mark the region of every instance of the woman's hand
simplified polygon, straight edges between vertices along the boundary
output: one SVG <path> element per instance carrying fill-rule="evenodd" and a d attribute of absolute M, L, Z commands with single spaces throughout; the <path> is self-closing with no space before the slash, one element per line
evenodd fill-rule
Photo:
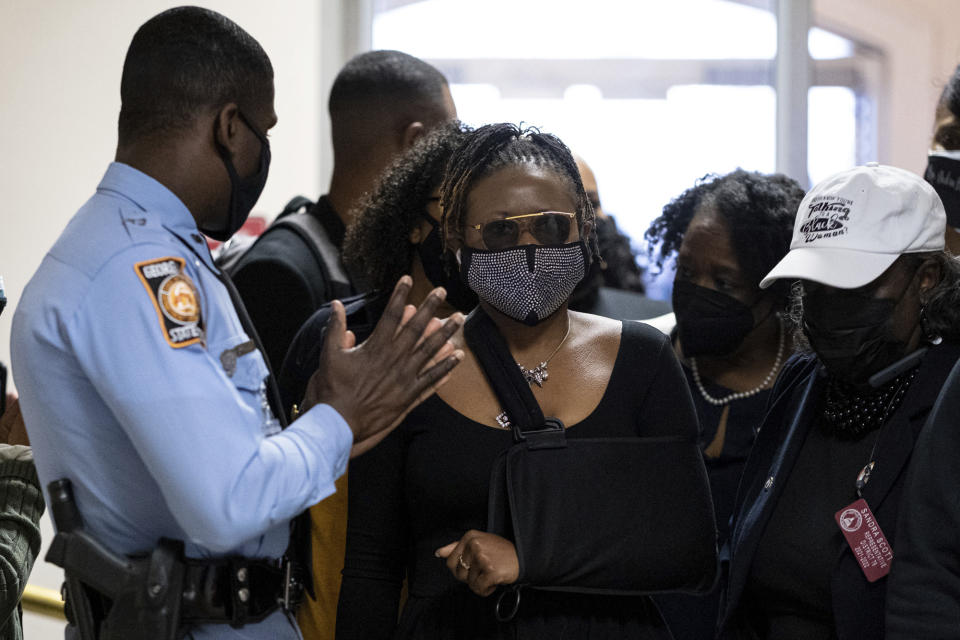
<path fill-rule="evenodd" d="M 497 535 L 470 529 L 459 541 L 451 543 L 435 551 L 436 557 L 446 559 L 447 567 L 458 580 L 467 584 L 473 592 L 483 597 L 488 596 L 494 592 L 497 586 L 515 583 L 519 577 L 519 562 L 515 547 L 511 541 Z"/>

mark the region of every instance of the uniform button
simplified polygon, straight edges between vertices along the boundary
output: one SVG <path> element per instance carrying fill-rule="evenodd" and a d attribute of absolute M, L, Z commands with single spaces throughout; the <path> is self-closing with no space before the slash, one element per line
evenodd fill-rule
<path fill-rule="evenodd" d="M 764 491 L 768 491 L 773 487 L 774 483 L 774 476 L 771 476 L 765 481 L 764 486 Z"/>
<path fill-rule="evenodd" d="M 250 597 L 250 593 L 249 589 L 245 588 L 240 588 L 237 593 L 238 598 L 241 602 L 246 603 Z"/>
<path fill-rule="evenodd" d="M 201 267 L 201 263 L 199 259 L 195 259 L 194 263 L 195 265 L 195 267 L 199 268 Z"/>
<path fill-rule="evenodd" d="M 202 243 L 203 241 L 203 237 L 198 233 L 193 233 L 191 237 L 194 241 L 198 243 Z"/>
<path fill-rule="evenodd" d="M 875 161 L 870 161 L 872 162 L 867 162 L 865 166 L 870 167 L 879 167 L 880 165 L 880 163 Z"/>

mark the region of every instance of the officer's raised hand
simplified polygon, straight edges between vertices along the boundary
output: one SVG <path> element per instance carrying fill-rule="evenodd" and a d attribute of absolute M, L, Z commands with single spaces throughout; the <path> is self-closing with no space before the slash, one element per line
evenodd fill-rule
<path fill-rule="evenodd" d="M 352 332 L 347 331 L 343 305 L 335 300 L 317 372 L 311 378 L 306 391 L 305 408 L 324 402 L 337 410 L 349 425 L 355 437 L 351 457 L 364 453 L 385 437 L 415 406 L 428 397 L 445 381 L 448 374 L 463 358 L 463 352 L 455 349 L 449 338 L 462 326 L 464 319 L 458 312 L 443 322 L 434 318 L 435 310 L 446 295 L 442 288 L 434 289 L 418 309 L 404 304 L 413 282 L 405 275 L 398 283 L 376 328 L 367 340 L 356 347 Z"/>

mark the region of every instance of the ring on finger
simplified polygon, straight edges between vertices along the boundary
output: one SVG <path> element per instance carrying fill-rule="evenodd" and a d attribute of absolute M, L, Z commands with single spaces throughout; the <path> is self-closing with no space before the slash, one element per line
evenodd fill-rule
<path fill-rule="evenodd" d="M 465 570 L 469 571 L 470 569 L 470 565 L 464 561 L 463 556 L 461 553 L 458 557 L 458 565 L 464 569 Z"/>

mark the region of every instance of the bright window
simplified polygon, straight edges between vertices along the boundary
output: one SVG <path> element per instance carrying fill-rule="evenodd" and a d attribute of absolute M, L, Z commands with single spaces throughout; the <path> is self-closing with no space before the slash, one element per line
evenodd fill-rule
<path fill-rule="evenodd" d="M 399 49 L 429 61 L 447 75 L 461 119 L 474 126 L 500 121 L 529 123 L 558 136 L 593 167 L 605 208 L 641 250 L 643 233 L 665 204 L 707 173 L 725 173 L 738 167 L 765 172 L 775 171 L 776 95 L 773 80 L 777 24 L 767 0 L 590 0 L 375 0 L 372 39 L 374 49 Z M 809 91 L 808 167 L 812 181 L 876 156 L 869 114 L 870 86 L 856 68 L 858 48 L 853 41 L 817 27 L 809 32 L 809 50 L 822 84 Z"/>

